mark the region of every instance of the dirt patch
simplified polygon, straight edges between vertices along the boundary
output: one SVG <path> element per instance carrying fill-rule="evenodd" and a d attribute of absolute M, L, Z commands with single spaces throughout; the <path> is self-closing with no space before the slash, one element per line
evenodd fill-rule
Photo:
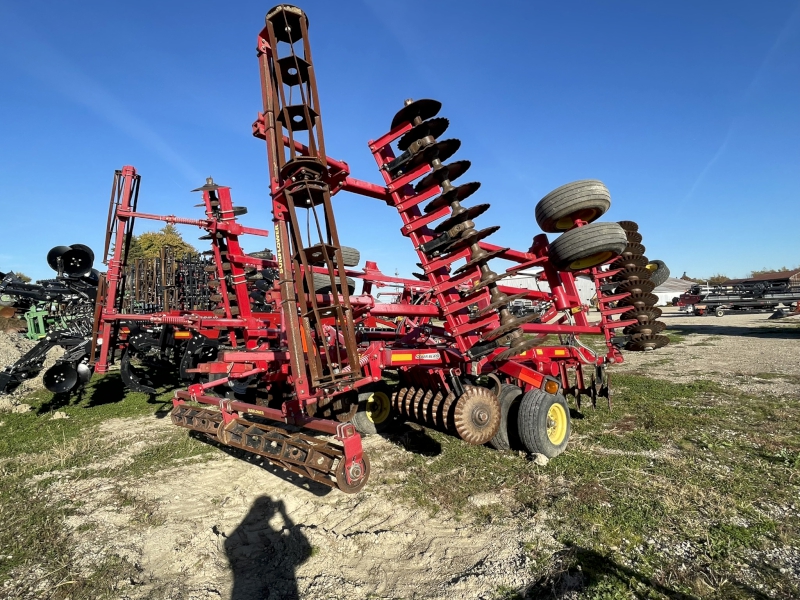
<path fill-rule="evenodd" d="M 132 598 L 332 598 L 336 597 L 489 598 L 500 588 L 520 588 L 530 583 L 530 546 L 558 548 L 556 543 L 537 521 L 525 526 L 480 526 L 466 518 L 460 520 L 444 511 L 434 516 L 393 501 L 375 490 L 349 496 L 299 479 L 281 470 L 218 452 L 211 460 L 166 469 L 144 479 L 57 476 L 58 482 L 49 489 L 57 496 L 78 505 L 68 524 L 75 532 L 91 532 L 75 550 L 79 562 L 89 568 L 101 556 L 116 554 L 136 566 L 137 576 L 118 582 L 119 597 Z M 117 419 L 102 426 L 109 442 L 124 448 L 111 466 L 132 462 L 149 440 L 175 432 L 167 420 Z M 402 450 L 377 436 L 366 441 L 366 450 L 374 457 L 372 477 L 379 480 L 385 460 Z"/>

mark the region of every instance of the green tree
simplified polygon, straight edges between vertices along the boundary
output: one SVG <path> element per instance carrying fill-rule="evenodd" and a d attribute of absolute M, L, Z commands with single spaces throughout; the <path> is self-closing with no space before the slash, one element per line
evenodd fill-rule
<path fill-rule="evenodd" d="M 170 247 L 174 249 L 176 256 L 193 255 L 199 254 L 197 249 L 183 239 L 173 224 L 166 224 L 161 230 L 153 232 L 146 232 L 132 237 L 128 257 L 129 259 L 142 258 L 155 258 L 160 256 L 161 248 Z"/>
<path fill-rule="evenodd" d="M 718 273 L 707 278 L 708 285 L 718 285 L 723 283 L 731 279 L 726 275 L 720 274 Z"/>
<path fill-rule="evenodd" d="M 755 270 L 751 272 L 750 276 L 753 277 L 764 274 L 770 274 L 775 273 L 775 274 L 787 272 L 793 270 L 784 266 L 778 269 L 769 269 L 765 267 L 761 270 Z"/>
<path fill-rule="evenodd" d="M 27 283 L 31 281 L 30 277 L 21 272 L 16 272 L 13 274 L 25 283 Z"/>

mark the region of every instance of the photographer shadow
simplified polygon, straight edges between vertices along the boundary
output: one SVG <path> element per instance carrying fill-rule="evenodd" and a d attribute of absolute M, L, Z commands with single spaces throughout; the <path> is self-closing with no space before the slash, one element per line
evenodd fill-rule
<path fill-rule="evenodd" d="M 282 500 L 274 501 L 265 495 L 255 500 L 247 515 L 229 536 L 215 530 L 217 534 L 224 537 L 224 546 L 233 576 L 231 600 L 269 600 L 300 598 L 296 577 L 296 569 L 312 555 L 312 547 L 301 528 L 289 518 Z M 278 515 L 283 523 L 271 524 Z"/>

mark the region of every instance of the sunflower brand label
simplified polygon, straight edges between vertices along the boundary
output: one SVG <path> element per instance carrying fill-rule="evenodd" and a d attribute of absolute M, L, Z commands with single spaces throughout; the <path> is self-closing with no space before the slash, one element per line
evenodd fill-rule
<path fill-rule="evenodd" d="M 417 360 L 439 360 L 441 357 L 440 353 L 436 352 L 432 352 L 428 353 L 422 353 L 416 355 Z"/>

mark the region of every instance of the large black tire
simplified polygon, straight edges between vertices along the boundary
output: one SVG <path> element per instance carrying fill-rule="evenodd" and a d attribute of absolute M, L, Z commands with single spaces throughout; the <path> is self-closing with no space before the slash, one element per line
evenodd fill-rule
<path fill-rule="evenodd" d="M 358 410 L 351 420 L 358 432 L 369 435 L 383 432 L 390 428 L 394 420 L 394 412 L 391 407 L 391 395 L 387 386 L 381 382 L 370 386 L 358 395 Z"/>
<path fill-rule="evenodd" d="M 616 223 L 594 223 L 567 231 L 554 240 L 550 245 L 549 256 L 551 261 L 558 270 L 565 271 L 576 271 L 600 265 L 620 255 L 627 245 L 627 240 L 624 230 Z"/>
<path fill-rule="evenodd" d="M 607 211 L 611 203 L 609 191 L 601 181 L 595 180 L 580 180 L 562 186 L 549 193 L 537 203 L 535 210 L 535 218 L 542 231 L 550 233 L 557 233 L 572 229 L 574 225 L 574 219 L 578 218 L 588 223 L 595 221 Z"/>
<path fill-rule="evenodd" d="M 360 261 L 360 252 L 355 248 L 350 247 L 346 246 L 341 246 L 341 249 L 343 261 L 345 267 L 354 267 L 358 265 Z"/>
<path fill-rule="evenodd" d="M 520 405 L 518 419 L 518 429 L 521 441 L 529 452 L 542 454 L 548 458 L 553 458 L 563 452 L 569 440 L 571 432 L 571 425 L 569 409 L 565 398 L 561 393 L 553 395 L 547 393 L 539 389 L 532 389 L 523 396 Z"/>
<path fill-rule="evenodd" d="M 319 273 L 313 273 L 313 278 L 315 291 L 320 294 L 331 294 L 330 276 Z M 353 294 L 355 291 L 355 280 L 348 277 L 346 280 L 349 294 Z M 336 278 L 337 284 L 337 289 L 341 282 L 341 278 Z"/>
<path fill-rule="evenodd" d="M 648 263 L 647 267 L 651 272 L 649 280 L 653 282 L 657 287 L 666 282 L 670 275 L 670 271 L 664 262 L 659 260 L 653 260 Z"/>
<path fill-rule="evenodd" d="M 503 384 L 498 397 L 501 409 L 501 419 L 499 429 L 489 443 L 492 447 L 498 450 L 508 450 L 512 448 L 518 448 L 521 444 L 518 435 L 518 415 L 522 391 L 518 386 L 514 385 Z"/>

